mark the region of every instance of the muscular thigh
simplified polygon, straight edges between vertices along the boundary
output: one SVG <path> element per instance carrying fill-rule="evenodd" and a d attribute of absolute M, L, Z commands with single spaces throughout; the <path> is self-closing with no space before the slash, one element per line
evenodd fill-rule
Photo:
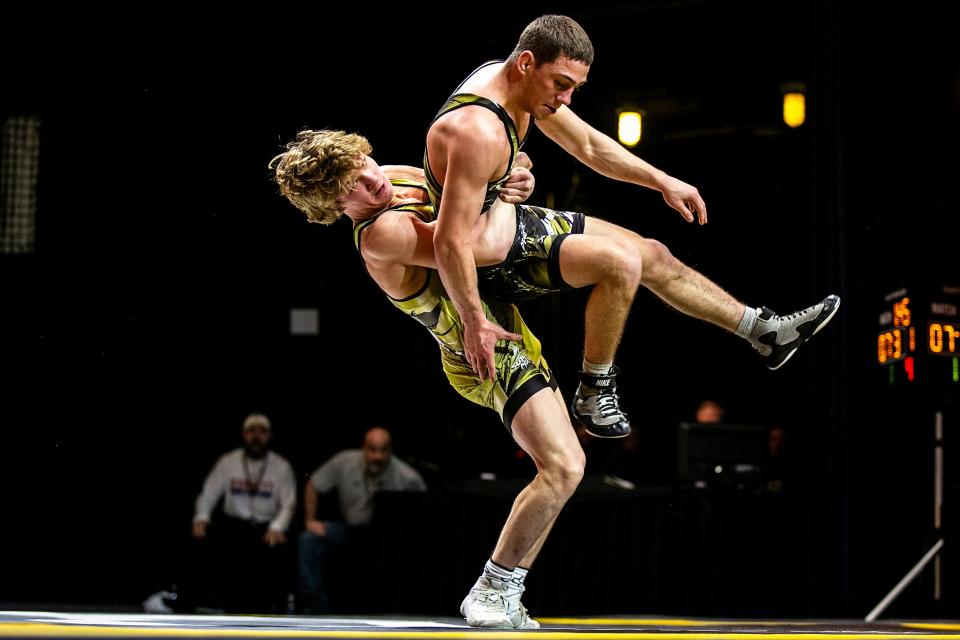
<path fill-rule="evenodd" d="M 556 388 L 556 384 L 549 366 L 542 354 L 540 342 L 528 328 L 514 305 L 484 299 L 483 303 L 486 317 L 507 330 L 524 336 L 522 341 L 499 341 L 494 352 L 496 378 L 482 380 L 469 364 L 460 350 L 442 350 L 443 368 L 451 385 L 460 395 L 480 405 L 497 411 L 508 430 L 512 430 L 514 416 L 530 397 L 540 390 Z M 455 329 L 454 344 L 460 344 L 459 329 Z"/>
<path fill-rule="evenodd" d="M 650 264 L 656 259 L 658 242 L 645 238 L 634 232 L 614 224 L 589 216 L 585 218 L 584 233 L 569 237 L 559 250 L 559 268 L 563 279 L 569 286 L 578 288 L 595 284 L 623 272 L 624 267 L 639 256 L 642 266 Z"/>
<path fill-rule="evenodd" d="M 528 399 L 517 412 L 513 421 L 513 438 L 534 460 L 540 466 L 550 458 L 577 456 L 583 455 L 581 446 L 570 421 L 568 413 L 559 390 L 542 389 Z"/>
<path fill-rule="evenodd" d="M 644 237 L 635 232 L 620 226 L 592 216 L 585 216 L 583 235 L 598 236 L 636 241 L 645 239 Z"/>

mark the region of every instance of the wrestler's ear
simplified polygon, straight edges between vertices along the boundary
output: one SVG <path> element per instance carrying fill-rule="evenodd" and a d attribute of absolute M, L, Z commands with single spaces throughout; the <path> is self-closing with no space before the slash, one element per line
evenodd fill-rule
<path fill-rule="evenodd" d="M 518 60 L 518 65 L 521 71 L 525 72 L 529 71 L 531 66 L 534 65 L 535 60 L 532 51 L 526 50 L 519 55 Z"/>

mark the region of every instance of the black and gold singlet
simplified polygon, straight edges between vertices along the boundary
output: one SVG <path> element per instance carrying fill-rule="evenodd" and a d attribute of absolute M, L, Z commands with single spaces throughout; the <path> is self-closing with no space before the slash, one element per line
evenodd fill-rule
<path fill-rule="evenodd" d="M 442 116 L 457 109 L 473 105 L 486 108 L 494 112 L 502 122 L 507 136 L 510 141 L 511 150 L 506 172 L 498 179 L 488 184 L 481 212 L 486 212 L 495 202 L 502 186 L 508 179 L 516 156 L 526 139 L 526 134 L 522 140 L 519 137 L 516 125 L 504 108 L 492 100 L 471 93 L 459 93 L 460 87 L 483 67 L 498 63 L 503 61 L 489 61 L 474 70 L 458 87 L 454 94 L 450 96 L 431 122 L 431 126 Z M 425 148 L 423 166 L 427 182 L 428 193 L 436 211 L 439 211 L 443 187 L 433 174 L 430 166 L 428 154 Z"/>
<path fill-rule="evenodd" d="M 485 316 L 505 329 L 523 336 L 523 342 L 498 341 L 495 348 L 496 380 L 481 380 L 466 360 L 463 350 L 462 323 L 454 305 L 447 294 L 436 270 L 418 267 L 425 275 L 424 283 L 417 292 L 403 299 L 387 297 L 394 306 L 426 327 L 437 341 L 440 348 L 442 366 L 450 383 L 459 394 L 476 403 L 497 411 L 509 431 L 516 412 L 529 397 L 543 388 L 557 386 L 549 366 L 541 353 L 541 344 L 525 324 L 514 304 L 480 298 Z M 372 217 L 356 224 L 353 231 L 355 247 L 360 251 L 363 231 L 371 226 L 384 213 L 392 211 L 410 212 L 426 223 L 435 219 L 433 205 L 425 201 L 400 204 L 386 209 Z M 409 180 L 394 179 L 390 182 L 395 186 L 414 186 L 426 190 L 425 185 Z"/>

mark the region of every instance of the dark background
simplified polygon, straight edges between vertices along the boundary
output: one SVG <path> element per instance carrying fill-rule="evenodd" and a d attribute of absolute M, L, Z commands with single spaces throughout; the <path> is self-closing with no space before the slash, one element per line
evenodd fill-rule
<path fill-rule="evenodd" d="M 651 469 L 670 469 L 675 426 L 706 396 L 719 398 L 734 421 L 785 428 L 799 523 L 774 552 L 801 560 L 774 577 L 790 598 L 741 610 L 744 614 L 862 617 L 906 571 L 931 543 L 930 436 L 934 409 L 947 408 L 948 443 L 955 429 L 954 391 L 889 388 L 873 363 L 878 315 L 889 290 L 960 283 L 956 144 L 960 77 L 949 11 L 938 3 L 916 2 L 892 12 L 824 2 L 533 3 L 468 10 L 467 4 L 323 10 L 282 6 L 200 15 L 186 6 L 108 15 L 89 10 L 6 12 L 0 115 L 39 114 L 42 122 L 36 253 L 0 256 L 3 456 L 0 478 L 6 490 L 0 601 L 132 606 L 167 583 L 189 529 L 193 500 L 215 456 L 238 444 L 241 419 L 253 409 L 268 412 L 275 425 L 275 448 L 292 462 L 301 480 L 334 451 L 357 444 L 364 429 L 378 421 L 394 428 L 397 453 L 418 463 L 435 485 L 487 471 L 508 475 L 533 473 L 492 415 L 462 401 L 445 383 L 431 336 L 392 309 L 362 271 L 346 225 L 312 226 L 276 193 L 266 164 L 300 128 L 340 128 L 366 134 L 380 163 L 420 164 L 425 127 L 444 99 L 476 64 L 508 54 L 525 23 L 544 12 L 564 12 L 580 21 L 596 45 L 596 62 L 572 109 L 602 131 L 615 134 L 615 110 L 630 102 L 647 111 L 638 155 L 699 188 L 710 209 L 708 226 L 685 225 L 657 193 L 595 176 L 535 131 L 527 146 L 538 182 L 533 201 L 586 211 L 658 239 L 745 302 L 789 313 L 837 292 L 844 302 L 834 323 L 781 371 L 768 372 L 744 342 L 668 309 L 646 290 L 639 293 L 619 355 L 623 402 L 641 436 Z M 523 306 L 569 398 L 581 356 L 582 292 Z M 780 85 L 798 81 L 808 85 L 807 124 L 794 131 L 782 124 Z M 292 307 L 320 308 L 320 337 L 289 335 Z M 633 612 L 708 613 L 695 599 L 672 603 L 637 596 Z M 927 614 L 928 587 L 914 587 L 890 612 L 903 616 Z M 946 574 L 947 593 L 956 598 L 960 576 Z M 649 485 L 670 483 L 669 473 L 650 472 Z"/>

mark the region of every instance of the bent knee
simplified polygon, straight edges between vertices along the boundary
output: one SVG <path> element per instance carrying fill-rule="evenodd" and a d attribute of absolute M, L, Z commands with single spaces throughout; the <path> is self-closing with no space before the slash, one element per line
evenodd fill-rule
<path fill-rule="evenodd" d="M 644 268 L 643 275 L 643 282 L 648 282 L 668 278 L 683 265 L 675 258 L 666 245 L 656 240 L 644 238 L 641 242 L 641 251 Z"/>
<path fill-rule="evenodd" d="M 584 475 L 586 459 L 581 449 L 575 453 L 558 458 L 546 469 L 541 471 L 556 493 L 564 499 L 568 498 L 573 494 L 580 483 Z"/>
<path fill-rule="evenodd" d="M 643 256 L 637 251 L 634 244 L 624 240 L 612 239 L 607 247 L 605 258 L 602 262 L 604 270 L 604 280 L 636 288 L 642 279 L 644 264 Z"/>

